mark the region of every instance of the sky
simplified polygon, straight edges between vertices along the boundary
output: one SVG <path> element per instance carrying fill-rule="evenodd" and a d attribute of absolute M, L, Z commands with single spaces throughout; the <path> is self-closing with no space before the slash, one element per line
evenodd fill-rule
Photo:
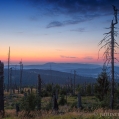
<path fill-rule="evenodd" d="M 48 62 L 54 62 L 61 63 L 59 62 L 66 63 L 64 62 L 71 63 L 94 63 L 99 64 L 104 62 L 102 57 L 104 50 L 103 48 L 99 53 L 99 59 L 98 56 L 98 52 L 101 46 L 97 44 L 105 37 L 104 33 L 110 32 L 110 29 L 105 29 L 111 27 L 111 22 L 114 18 L 114 14 L 113 10 L 112 5 L 115 5 L 119 10 L 119 0 L 0 0 L 0 60 L 6 64 L 7 63 L 9 46 L 10 48 L 10 64 L 18 64 L 22 58 L 23 64 L 40 64 Z M 115 37 L 115 39 L 119 44 L 119 36 Z M 119 28 L 119 24 L 117 24 L 116 27 Z M 119 59 L 118 53 L 116 56 Z M 119 29 L 115 30 L 119 31 Z M 119 49 L 116 50 L 119 51 Z"/>

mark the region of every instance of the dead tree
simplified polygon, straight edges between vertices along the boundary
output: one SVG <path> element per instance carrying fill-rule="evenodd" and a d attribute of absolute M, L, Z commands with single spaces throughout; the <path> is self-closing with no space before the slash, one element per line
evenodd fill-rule
<path fill-rule="evenodd" d="M 10 94 L 12 94 L 12 87 L 13 89 L 12 80 L 12 68 L 10 68 L 10 78 L 9 83 L 10 85 L 9 86 Z"/>
<path fill-rule="evenodd" d="M 86 96 L 87 85 L 86 81 L 84 84 L 84 92 Z"/>
<path fill-rule="evenodd" d="M 36 86 L 36 93 L 38 93 L 38 84 L 37 82 L 35 88 Z"/>
<path fill-rule="evenodd" d="M 76 75 L 76 71 L 74 69 L 74 91 L 73 92 L 75 96 L 75 81 Z"/>
<path fill-rule="evenodd" d="M 20 110 L 19 108 L 19 104 L 16 104 L 16 115 L 17 117 Z"/>
<path fill-rule="evenodd" d="M 55 112 L 56 114 L 58 110 L 58 105 L 56 95 L 54 92 L 53 97 L 53 109 Z"/>
<path fill-rule="evenodd" d="M 66 100 L 67 102 L 68 90 L 68 83 L 66 83 Z"/>
<path fill-rule="evenodd" d="M 41 78 L 39 73 L 38 78 L 38 98 L 42 98 L 41 97 Z M 38 105 L 38 110 L 42 109 L 41 108 L 41 101 L 39 101 L 37 107 Z M 40 100 L 41 100 L 42 99 L 40 99 Z"/>
<path fill-rule="evenodd" d="M 40 73 L 38 76 L 38 95 L 41 96 L 41 82 Z"/>
<path fill-rule="evenodd" d="M 58 90 L 57 87 L 55 93 L 56 91 L 56 98 L 58 101 Z"/>
<path fill-rule="evenodd" d="M 10 85 L 9 84 L 9 79 L 10 81 L 9 77 L 10 78 L 9 74 L 9 70 L 10 60 L 10 48 L 9 46 L 8 58 L 8 83 L 7 88 L 7 92 L 9 92 L 9 87 Z"/>
<path fill-rule="evenodd" d="M 1 113 L 3 117 L 4 115 L 4 65 L 0 60 L 0 115 Z"/>
<path fill-rule="evenodd" d="M 70 86 L 71 92 L 70 92 L 73 96 L 73 89 L 72 78 L 70 80 Z"/>
<path fill-rule="evenodd" d="M 22 80 L 23 68 L 22 59 L 19 64 L 20 64 L 20 94 L 21 92 L 22 84 Z"/>
<path fill-rule="evenodd" d="M 15 84 L 13 84 L 12 91 L 13 89 L 13 94 L 15 94 Z"/>
<path fill-rule="evenodd" d="M 117 11 L 118 11 L 115 6 L 113 6 L 114 12 L 114 20 L 112 20 L 110 30 L 111 28 L 110 32 L 106 33 L 105 32 L 105 37 L 100 41 L 99 45 L 102 45 L 100 44 L 105 43 L 99 50 L 99 51 L 103 48 L 105 48 L 105 51 L 103 55 L 105 62 L 104 61 L 104 66 L 108 66 L 108 64 L 111 64 L 111 76 L 110 74 L 111 78 L 111 101 L 110 106 L 112 110 L 114 107 L 114 77 L 115 79 L 114 72 L 114 63 L 116 59 L 118 61 L 116 57 L 115 58 L 115 54 L 117 54 L 116 52 L 116 48 L 119 48 L 119 46 L 114 37 L 117 36 L 117 31 L 115 31 L 115 25 L 118 23 L 117 18 Z"/>
<path fill-rule="evenodd" d="M 80 110 L 82 108 L 81 95 L 79 92 L 77 98 L 78 98 L 77 101 L 78 99 L 77 106 Z"/>

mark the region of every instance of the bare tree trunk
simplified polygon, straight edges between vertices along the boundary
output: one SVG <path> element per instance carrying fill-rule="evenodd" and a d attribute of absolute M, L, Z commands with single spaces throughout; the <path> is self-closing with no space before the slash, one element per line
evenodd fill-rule
<path fill-rule="evenodd" d="M 70 83 L 71 91 L 72 96 L 73 94 L 73 87 L 72 83 L 72 79 L 71 77 Z"/>
<path fill-rule="evenodd" d="M 10 87 L 9 82 L 9 70 L 10 58 L 10 48 L 9 46 L 8 58 L 8 81 L 7 92 L 9 92 L 9 85 Z"/>
<path fill-rule="evenodd" d="M 22 60 L 20 63 L 20 92 L 21 94 L 22 84 L 22 79 L 23 67 Z"/>
<path fill-rule="evenodd" d="M 112 78 L 110 79 L 112 79 L 111 88 L 111 109 L 115 108 L 114 107 L 114 24 L 112 19 L 111 28 L 111 74 Z"/>
<path fill-rule="evenodd" d="M 78 98 L 78 102 L 77 107 L 81 109 L 82 108 L 81 95 L 79 92 L 77 98 Z"/>
<path fill-rule="evenodd" d="M 76 71 L 74 69 L 74 91 L 73 92 L 75 96 L 75 81 L 76 75 Z"/>
<path fill-rule="evenodd" d="M 41 98 L 41 82 L 40 73 L 38 76 L 38 97 Z M 41 102 L 39 102 L 38 105 L 38 110 L 42 109 L 41 108 Z"/>
<path fill-rule="evenodd" d="M 9 84 L 11 84 L 9 86 L 10 94 L 12 94 L 12 68 L 10 68 L 10 80 Z"/>
<path fill-rule="evenodd" d="M 3 77 L 4 73 L 4 65 L 0 60 L 0 112 L 2 115 L 3 117 L 4 115 L 4 75 Z"/>
<path fill-rule="evenodd" d="M 58 105 L 56 95 L 54 92 L 53 97 L 53 109 L 55 112 L 56 114 L 58 110 Z"/>
<path fill-rule="evenodd" d="M 41 79 L 39 74 L 38 77 L 38 95 L 41 96 Z"/>

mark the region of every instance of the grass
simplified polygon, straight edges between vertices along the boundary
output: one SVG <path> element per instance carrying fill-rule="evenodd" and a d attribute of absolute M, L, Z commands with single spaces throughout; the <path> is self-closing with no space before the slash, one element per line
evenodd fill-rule
<path fill-rule="evenodd" d="M 22 114 L 24 113 L 20 113 L 18 117 L 15 116 L 15 110 L 6 110 L 5 118 L 3 119 L 119 119 L 118 110 L 115 110 L 111 111 L 113 110 L 108 110 L 104 112 L 105 111 L 101 109 L 97 109 L 99 110 L 96 110 L 92 113 L 88 112 L 86 113 L 82 111 L 80 112 L 75 112 L 77 111 L 73 112 L 69 112 L 62 114 L 63 113 L 56 114 L 52 114 L 54 113 L 42 111 L 41 114 L 42 115 L 37 115 L 33 118 L 34 117 L 29 118 L 31 117 L 23 117 Z M 116 114 L 115 116 L 113 115 L 112 116 L 108 114 Z M 38 114 L 39 114 L 39 112 L 35 112 Z M 31 114 L 34 113 L 33 111 Z"/>
<path fill-rule="evenodd" d="M 95 109 L 92 111 L 90 111 L 88 107 L 91 107 L 97 103 L 94 96 L 82 96 L 82 104 L 85 109 L 84 109 L 80 111 L 75 108 L 71 108 L 71 104 L 72 106 L 76 101 L 77 103 L 77 97 L 75 96 L 68 96 L 67 99 L 67 105 L 61 106 L 59 106 L 59 113 L 57 114 L 51 113 L 51 110 L 49 111 L 42 110 L 41 113 L 35 112 L 37 111 L 31 112 L 31 116 L 34 116 L 31 119 L 63 119 L 119 119 L 119 113 L 118 115 L 119 110 L 109 110 L 99 109 Z M 23 117 L 24 113 L 22 112 L 20 112 L 18 117 L 16 116 L 15 107 L 16 102 L 19 102 L 20 100 L 24 95 L 22 94 L 18 94 L 16 90 L 16 93 L 12 95 L 11 95 L 7 92 L 4 93 L 5 97 L 5 115 L 4 119 L 29 119 Z M 46 109 L 45 108 L 50 101 L 51 103 L 51 97 L 43 97 L 41 101 L 42 101 L 42 109 Z M 117 114 L 115 115 L 111 115 L 111 116 L 108 114 Z M 33 88 L 33 92 L 37 92 L 34 90 Z M 108 115 L 103 115 L 103 114 L 107 114 Z M 27 88 L 26 90 L 28 90 Z"/>

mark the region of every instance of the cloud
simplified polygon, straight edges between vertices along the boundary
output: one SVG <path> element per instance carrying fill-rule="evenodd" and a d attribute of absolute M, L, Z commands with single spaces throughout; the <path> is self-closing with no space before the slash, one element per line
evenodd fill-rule
<path fill-rule="evenodd" d="M 85 32 L 85 28 L 77 28 L 79 29 L 73 29 L 69 31 L 81 32 Z"/>
<path fill-rule="evenodd" d="M 87 60 L 92 60 L 94 58 L 90 56 L 86 56 L 86 57 L 83 58 Z"/>
<path fill-rule="evenodd" d="M 49 23 L 46 28 L 57 27 L 63 26 L 63 23 L 62 23 L 58 21 L 54 21 L 50 23 Z"/>
<path fill-rule="evenodd" d="M 76 24 L 80 23 L 91 20 L 91 18 L 88 19 L 80 18 L 77 20 L 66 20 L 61 22 L 59 21 L 54 21 L 49 23 L 46 27 L 47 28 L 58 27 L 62 27 L 63 26 Z"/>
<path fill-rule="evenodd" d="M 37 9 L 41 12 L 42 10 L 43 15 L 48 16 L 56 16 L 65 15 L 66 18 L 69 18 L 69 20 L 63 21 L 53 21 L 49 23 L 46 27 L 47 28 L 55 27 L 59 27 L 73 24 L 77 24 L 83 22 L 84 22 L 95 19 L 96 18 L 103 16 L 113 15 L 113 10 L 112 5 L 116 5 L 117 8 L 119 8 L 119 0 L 22 0 L 23 3 L 27 1 L 27 3 L 31 3 L 29 4 L 36 9 Z M 31 20 L 36 20 L 36 18 L 31 18 Z"/>
<path fill-rule="evenodd" d="M 70 56 L 66 56 L 60 55 L 61 58 L 77 58 L 79 57 Z"/>
<path fill-rule="evenodd" d="M 99 12 L 103 13 L 106 12 L 110 12 L 112 4 L 113 5 L 117 5 L 115 6 L 119 7 L 119 1 L 117 0 L 23 0 L 29 2 L 36 7 L 40 8 L 39 7 L 39 6 L 42 7 L 43 5 L 50 9 L 51 10 L 55 12 L 70 14 L 74 14 L 79 13 L 86 14 L 90 12 L 93 13 Z"/>
<path fill-rule="evenodd" d="M 92 20 L 97 17 L 104 16 L 99 14 L 95 13 L 97 14 L 90 15 L 78 16 L 73 17 L 73 19 L 67 20 L 60 22 L 62 21 L 54 21 L 49 23 L 46 27 L 47 28 L 56 27 L 60 27 L 68 25 L 72 25 L 77 24 L 88 21 Z M 105 15 L 107 15 L 106 13 Z"/>

